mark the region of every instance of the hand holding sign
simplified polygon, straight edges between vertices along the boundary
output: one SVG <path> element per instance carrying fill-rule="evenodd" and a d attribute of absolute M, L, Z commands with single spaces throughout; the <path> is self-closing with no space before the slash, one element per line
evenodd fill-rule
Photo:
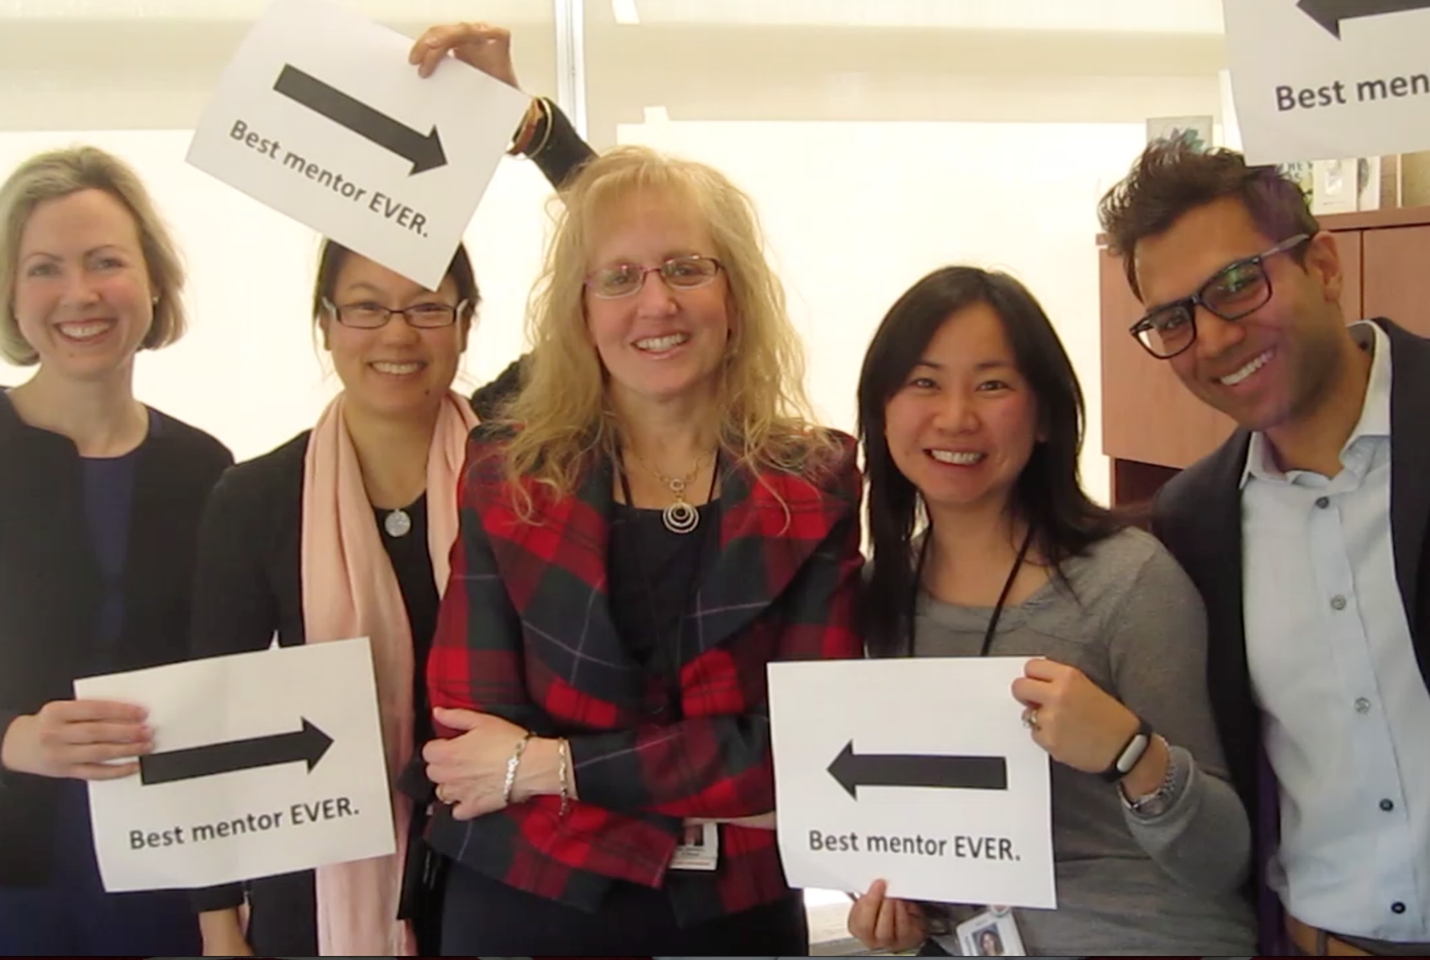
<path fill-rule="evenodd" d="M 0 746 L 0 764 L 6 769 L 38 776 L 98 781 L 129 777 L 138 770 L 138 762 L 113 763 L 148 753 L 153 747 L 152 730 L 143 724 L 147 714 L 141 707 L 120 702 L 78 699 L 46 703 L 36 715 L 20 715 L 3 734 L 3 742 Z"/>
<path fill-rule="evenodd" d="M 855 900 L 848 919 L 849 932 L 871 950 L 892 953 L 901 953 L 917 949 L 927 940 L 928 930 L 922 909 L 918 903 L 887 897 L 887 882 L 881 879 L 874 882 L 866 893 Z"/>
<path fill-rule="evenodd" d="M 433 290 L 439 285 L 478 203 L 532 100 L 515 89 L 506 31 L 478 24 L 433 28 L 415 48 L 410 39 L 355 15 L 329 0 L 275 0 L 242 44 L 223 75 L 192 142 L 187 161 L 341 244 Z M 434 69 L 449 52 L 477 68 Z"/>
<path fill-rule="evenodd" d="M 1055 909 L 1048 758 L 1019 721 L 1019 706 L 1009 686 L 1024 673 L 1025 657 L 788 662 L 771 664 L 768 670 L 779 845 L 786 876 L 791 886 L 861 891 L 882 878 L 897 898 L 952 902 L 994 902 Z M 874 927 L 878 925 L 878 910 L 866 905 Z"/>
<path fill-rule="evenodd" d="M 1024 675 L 1012 683 L 1012 695 L 1027 707 L 1024 716 L 1032 731 L 1033 739 L 1058 761 L 1083 772 L 1098 773 L 1106 769 L 1138 727 L 1138 717 L 1120 702 L 1095 684 L 1077 668 L 1045 658 L 1035 658 L 1028 661 Z"/>
<path fill-rule="evenodd" d="M 458 59 L 515 89 L 520 89 L 511 56 L 511 35 L 509 30 L 484 23 L 460 23 L 430 27 L 415 43 L 409 55 L 409 62 L 418 65 L 420 77 L 429 77 L 440 63 L 449 53 Z"/>
<path fill-rule="evenodd" d="M 155 732 L 154 748 L 139 759 L 140 774 L 89 785 L 92 824 L 101 875 L 107 892 L 206 886 L 393 853 L 392 811 L 369 641 L 364 638 L 258 651 L 76 680 L 77 697 L 143 703 Z"/>

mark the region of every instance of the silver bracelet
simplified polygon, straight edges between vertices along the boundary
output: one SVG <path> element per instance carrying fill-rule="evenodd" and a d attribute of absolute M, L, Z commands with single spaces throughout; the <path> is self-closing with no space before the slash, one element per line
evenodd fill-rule
<path fill-rule="evenodd" d="M 1156 735 L 1168 753 L 1167 770 L 1161 783 L 1156 790 L 1135 799 L 1128 799 L 1122 783 L 1118 784 L 1118 792 L 1126 808 L 1139 816 L 1150 818 L 1158 816 L 1165 812 L 1171 801 L 1176 786 L 1180 778 L 1180 769 L 1177 764 L 1176 757 L 1169 744 L 1162 736 Z"/>
<path fill-rule="evenodd" d="M 527 744 L 534 734 L 530 731 L 526 731 L 523 737 L 515 746 L 511 755 L 508 760 L 503 788 L 503 805 L 508 807 L 511 803 L 514 786 L 520 759 Z"/>

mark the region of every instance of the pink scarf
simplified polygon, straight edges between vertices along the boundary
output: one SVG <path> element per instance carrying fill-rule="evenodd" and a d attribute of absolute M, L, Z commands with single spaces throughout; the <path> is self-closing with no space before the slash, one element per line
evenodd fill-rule
<path fill-rule="evenodd" d="M 344 398 L 341 393 L 326 409 L 311 434 L 306 454 L 302 505 L 301 566 L 304 626 L 308 643 L 370 636 L 390 784 L 395 782 L 413 754 L 413 638 L 398 582 L 377 530 L 357 456 L 343 417 Z M 393 813 L 397 834 L 395 855 L 327 866 L 316 870 L 317 926 L 321 956 L 415 956 L 415 939 L 409 923 L 397 919 L 411 805 L 407 798 L 393 790 Z M 449 572 L 449 554 L 458 532 L 457 490 L 469 432 L 477 421 L 467 400 L 451 392 L 440 411 L 427 458 L 427 498 L 428 542 L 438 594 L 445 591 Z"/>

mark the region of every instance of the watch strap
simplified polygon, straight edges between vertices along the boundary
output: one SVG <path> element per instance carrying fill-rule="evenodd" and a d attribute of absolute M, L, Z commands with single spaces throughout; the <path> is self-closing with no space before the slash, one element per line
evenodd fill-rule
<path fill-rule="evenodd" d="M 1101 778 L 1110 783 L 1117 783 L 1135 766 L 1150 745 L 1153 731 L 1151 726 L 1145 719 L 1138 717 L 1138 728 L 1118 752 L 1108 767 L 1100 773 Z"/>

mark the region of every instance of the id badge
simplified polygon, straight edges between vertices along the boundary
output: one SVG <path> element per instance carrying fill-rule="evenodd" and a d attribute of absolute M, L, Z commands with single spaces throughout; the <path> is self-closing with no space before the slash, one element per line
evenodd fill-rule
<path fill-rule="evenodd" d="M 1008 907 L 991 907 L 959 925 L 955 932 L 963 955 L 983 957 L 994 956 L 1027 956 L 1014 916 Z"/>
<path fill-rule="evenodd" d="M 711 871 L 716 870 L 718 861 L 719 839 L 718 825 L 711 823 L 686 827 L 684 840 L 674 851 L 669 869 Z"/>

